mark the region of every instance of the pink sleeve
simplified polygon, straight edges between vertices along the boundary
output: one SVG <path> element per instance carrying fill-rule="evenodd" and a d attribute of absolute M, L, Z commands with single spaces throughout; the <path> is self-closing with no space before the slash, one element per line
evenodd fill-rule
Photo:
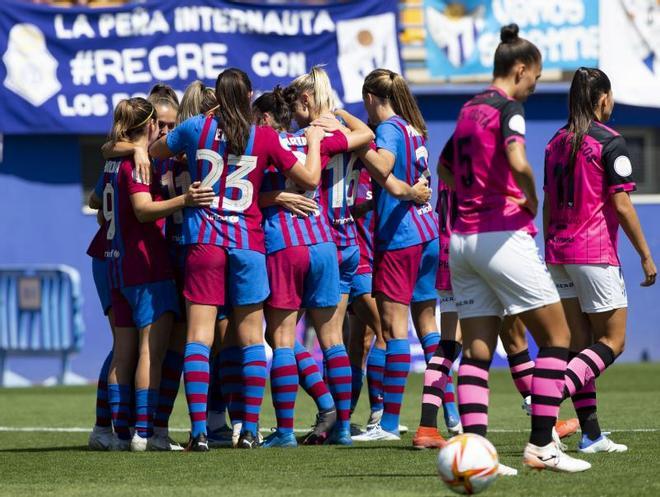
<path fill-rule="evenodd" d="M 329 134 L 326 134 L 321 143 L 321 155 L 333 156 L 348 151 L 348 144 L 346 136 L 342 132 L 337 130 Z"/>
<path fill-rule="evenodd" d="M 127 186 L 127 191 L 129 195 L 142 192 L 151 193 L 150 185 L 141 182 L 135 169 L 132 161 L 127 160 L 121 163 L 120 173 Z"/>
<path fill-rule="evenodd" d="M 268 165 L 274 165 L 279 171 L 284 172 L 289 171 L 298 161 L 295 155 L 281 146 L 277 133 L 272 128 L 266 127 L 262 127 L 258 129 L 266 149 L 271 160 Z"/>

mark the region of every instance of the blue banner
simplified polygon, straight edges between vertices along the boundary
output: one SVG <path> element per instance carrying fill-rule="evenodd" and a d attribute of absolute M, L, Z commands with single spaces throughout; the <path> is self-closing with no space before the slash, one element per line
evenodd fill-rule
<path fill-rule="evenodd" d="M 598 0 L 467 0 L 463 1 L 441 0 L 424 0 L 425 33 L 428 67 L 431 77 L 459 78 L 492 73 L 493 56 L 500 39 L 500 26 L 515 23 L 519 25 L 521 36 L 536 44 L 542 52 L 544 69 L 572 70 L 582 66 L 597 66 L 599 53 Z"/>
<path fill-rule="evenodd" d="M 272 89 L 277 84 L 286 84 L 316 64 L 325 64 L 341 104 L 359 115 L 363 114 L 361 88 L 364 77 L 374 68 L 385 67 L 401 72 L 397 34 L 397 0 L 363 0 L 323 6 L 293 7 L 248 5 L 224 0 L 148 0 L 138 5 L 104 9 L 56 8 L 15 0 L 5 0 L 0 5 L 0 52 L 3 62 L 0 66 L 0 133 L 13 134 L 51 133 L 104 134 L 110 129 L 113 108 L 119 100 L 132 96 L 143 96 L 155 82 L 165 82 L 181 93 L 192 80 L 200 79 L 212 87 L 219 72 L 228 67 L 239 67 L 249 74 L 256 93 Z"/>

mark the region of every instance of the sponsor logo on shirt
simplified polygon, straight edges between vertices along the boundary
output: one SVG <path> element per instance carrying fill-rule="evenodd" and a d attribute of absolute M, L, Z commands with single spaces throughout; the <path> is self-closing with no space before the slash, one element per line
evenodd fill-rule
<path fill-rule="evenodd" d="M 354 223 L 354 219 L 351 217 L 346 217 L 344 218 L 340 218 L 333 220 L 333 225 L 343 225 L 350 224 Z"/>
<path fill-rule="evenodd" d="M 433 209 L 430 203 L 428 203 L 417 209 L 417 213 L 420 215 L 422 215 L 430 213 L 434 210 Z"/>
<path fill-rule="evenodd" d="M 239 222 L 239 217 L 234 215 L 224 216 L 226 215 L 215 214 L 211 213 L 207 213 L 206 216 L 207 220 L 212 221 L 221 221 L 233 224 L 235 224 Z"/>
<path fill-rule="evenodd" d="M 104 256 L 107 258 L 115 258 L 115 259 L 120 257 L 120 252 L 116 249 L 112 249 L 114 250 L 109 250 L 105 251 Z"/>

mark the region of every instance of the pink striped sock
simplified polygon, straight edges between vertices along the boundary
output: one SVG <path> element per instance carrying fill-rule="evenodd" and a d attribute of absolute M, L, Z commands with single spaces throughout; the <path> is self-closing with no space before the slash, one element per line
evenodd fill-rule
<path fill-rule="evenodd" d="M 535 366 L 529 355 L 529 350 L 527 349 L 513 355 L 508 356 L 508 360 L 511 374 L 515 385 L 523 398 L 531 395 L 533 371 Z"/>
<path fill-rule="evenodd" d="M 462 425 L 466 433 L 475 433 L 486 437 L 488 422 L 489 387 L 488 385 L 490 361 L 486 361 L 466 358 L 465 355 L 461 361 L 458 373 L 458 385 L 457 387 L 459 410 Z"/>
<path fill-rule="evenodd" d="M 532 382 L 532 412 L 531 419 L 532 429 L 529 442 L 539 447 L 548 445 L 552 440 L 552 429 L 556 422 L 562 398 L 562 394 L 564 387 L 564 377 L 568 355 L 568 349 L 559 347 L 541 347 L 537 355 Z"/>
<path fill-rule="evenodd" d="M 596 378 L 608 367 L 614 362 L 615 358 L 614 353 L 610 347 L 600 342 L 599 342 L 586 349 L 585 349 L 570 361 L 566 370 L 566 376 L 565 380 L 566 386 L 564 393 L 564 397 L 571 397 L 588 383 Z"/>

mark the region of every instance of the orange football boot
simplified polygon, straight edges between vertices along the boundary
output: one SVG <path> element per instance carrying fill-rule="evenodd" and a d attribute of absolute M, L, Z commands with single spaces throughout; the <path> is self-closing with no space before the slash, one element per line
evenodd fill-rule
<path fill-rule="evenodd" d="M 413 447 L 417 449 L 436 448 L 438 449 L 443 447 L 447 442 L 437 430 L 437 428 L 426 427 L 420 426 L 417 430 L 413 438 Z"/>
<path fill-rule="evenodd" d="M 579 420 L 576 418 L 570 418 L 565 420 L 558 420 L 555 425 L 555 428 L 558 434 L 561 439 L 569 437 L 575 434 L 580 427 Z"/>

